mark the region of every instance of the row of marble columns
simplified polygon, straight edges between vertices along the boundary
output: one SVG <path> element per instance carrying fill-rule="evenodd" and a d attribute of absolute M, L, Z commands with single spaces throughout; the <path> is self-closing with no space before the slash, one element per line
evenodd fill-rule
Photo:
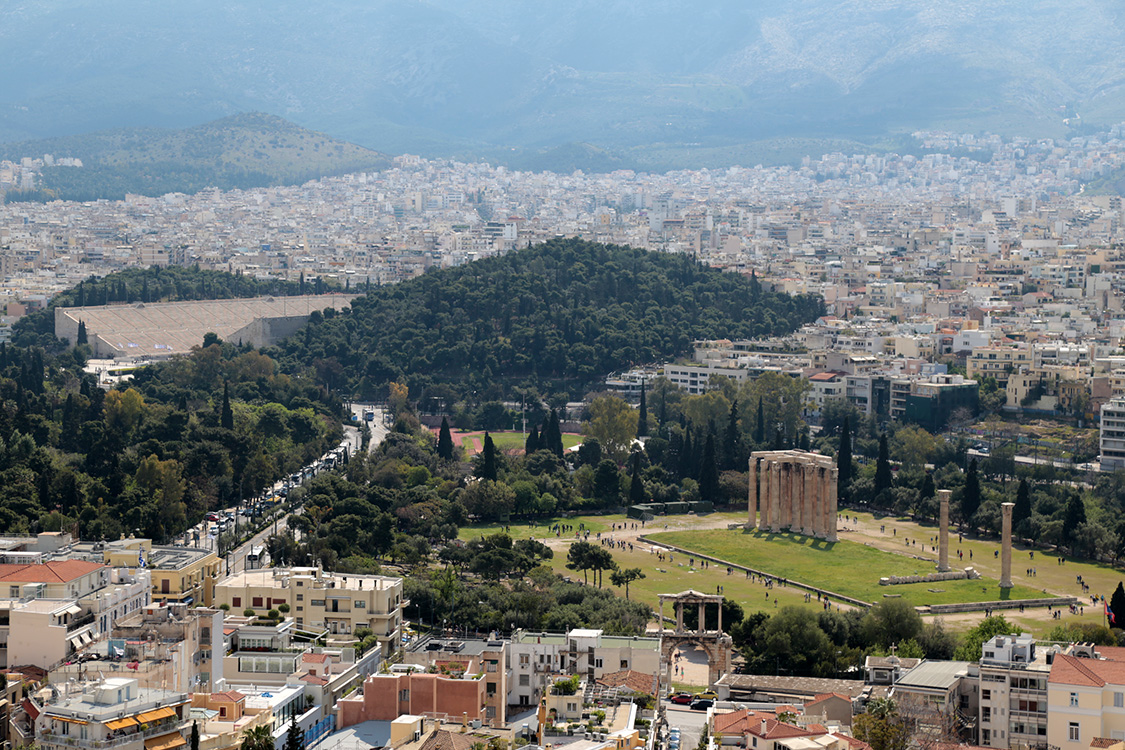
<path fill-rule="evenodd" d="M 722 596 L 714 596 L 707 599 L 701 599 L 697 601 L 698 609 L 698 623 L 694 632 L 699 633 L 707 632 L 705 628 L 705 607 L 708 602 L 718 604 L 717 632 L 722 632 Z M 684 605 L 691 602 L 673 600 L 676 622 L 675 633 L 684 633 Z M 659 621 L 663 631 L 664 613 L 664 597 L 662 596 L 659 602 Z"/>
<path fill-rule="evenodd" d="M 837 470 L 830 458 L 818 454 L 796 451 L 765 451 L 752 453 L 749 463 L 749 511 L 748 526 L 775 532 L 786 529 L 829 541 L 837 541 Z"/>

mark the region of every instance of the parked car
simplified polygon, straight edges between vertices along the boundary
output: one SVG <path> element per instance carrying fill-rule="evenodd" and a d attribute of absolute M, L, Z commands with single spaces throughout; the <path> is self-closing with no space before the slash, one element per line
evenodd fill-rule
<path fill-rule="evenodd" d="M 689 708 L 692 710 L 706 710 L 710 708 L 714 705 L 714 700 L 709 698 L 697 698 L 691 702 Z"/>
<path fill-rule="evenodd" d="M 668 700 L 673 703 L 683 705 L 691 704 L 693 698 L 692 694 L 681 692 L 671 695 Z"/>
<path fill-rule="evenodd" d="M 719 698 L 716 692 L 712 690 L 705 690 L 695 695 L 696 698 L 716 700 Z"/>

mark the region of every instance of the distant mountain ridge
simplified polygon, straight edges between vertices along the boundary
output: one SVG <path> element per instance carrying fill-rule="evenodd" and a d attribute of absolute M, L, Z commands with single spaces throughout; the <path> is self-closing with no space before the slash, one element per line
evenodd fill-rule
<path fill-rule="evenodd" d="M 12 194 L 9 200 L 55 198 L 79 200 L 120 199 L 127 193 L 159 195 L 171 192 L 193 193 L 208 187 L 228 189 L 299 183 L 323 176 L 365 170 L 380 170 L 391 164 L 386 155 L 310 131 L 273 115 L 246 113 L 179 130 L 152 128 L 124 128 L 87 134 L 0 145 L 0 159 L 16 159 L 50 154 L 56 157 L 76 157 L 83 160 L 84 167 L 44 167 L 42 187 L 31 195 Z"/>
<path fill-rule="evenodd" d="M 1125 119 L 1125 19 L 1120 5 L 1110 0 L 780 0 L 774 3 L 719 0 L 572 0 L 566 4 L 509 0 L 328 0 L 315 4 L 283 0 L 263 5 L 212 0 L 167 4 L 130 0 L 26 0 L 0 6 L 0 44 L 7 54 L 0 86 L 0 140 L 59 135 L 127 125 L 176 127 L 242 111 L 261 110 L 384 152 L 502 156 L 510 148 L 532 163 L 560 145 L 559 159 L 614 164 L 614 159 L 571 143 L 622 154 L 643 148 L 672 153 L 702 147 L 716 161 L 740 159 L 740 146 L 776 138 L 870 140 L 926 128 L 1062 136 L 1078 122 L 1105 125 Z"/>

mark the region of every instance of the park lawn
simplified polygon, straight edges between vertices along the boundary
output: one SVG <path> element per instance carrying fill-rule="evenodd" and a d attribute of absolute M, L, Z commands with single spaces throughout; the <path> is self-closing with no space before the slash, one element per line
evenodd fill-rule
<path fill-rule="evenodd" d="M 1125 579 L 1125 571 L 1105 563 L 1097 563 L 1063 555 L 1064 564 L 1058 564 L 1059 557 L 1053 553 L 1033 549 L 1016 542 L 1013 546 L 1012 579 L 1017 586 L 1024 585 L 1037 590 L 1046 590 L 1057 596 L 1074 595 L 1089 610 L 1092 595 L 1103 595 L 1108 599 L 1119 582 Z M 848 510 L 846 514 L 858 517 L 865 530 L 848 533 L 852 538 L 891 550 L 897 548 L 904 536 L 917 537 L 920 542 L 927 542 L 937 532 L 934 525 L 920 525 L 911 521 L 891 516 L 874 516 L 868 513 L 858 513 Z M 956 550 L 962 550 L 964 558 L 960 565 L 972 565 L 985 576 L 998 578 L 1000 573 L 999 540 L 960 536 L 954 531 L 950 532 L 951 560 L 956 560 Z M 1079 574 L 1090 587 L 1089 594 L 1085 593 L 1076 580 Z M 1034 567 L 1036 576 L 1027 575 L 1028 566 Z M 970 563 L 970 552 L 974 555 Z M 878 531 L 885 526 L 885 532 Z"/>
<path fill-rule="evenodd" d="M 599 532 L 607 532 L 613 523 L 621 523 L 629 520 L 622 514 L 614 514 L 599 516 L 554 517 L 547 519 L 536 519 L 533 526 L 526 521 L 519 521 L 508 524 L 494 523 L 481 523 L 464 526 L 459 531 L 459 538 L 466 541 L 504 531 L 514 540 L 534 538 L 541 541 L 556 538 L 554 532 L 549 532 L 549 528 L 558 523 L 571 525 L 576 529 L 582 528 L 590 530 L 592 538 Z M 574 531 L 564 535 L 561 537 L 574 539 Z"/>
<path fill-rule="evenodd" d="M 709 530 L 655 533 L 648 536 L 655 542 L 670 544 L 759 570 L 774 576 L 789 579 L 869 602 L 882 601 L 887 594 L 896 595 L 916 606 L 921 605 L 1012 599 L 1030 599 L 1044 596 L 1043 591 L 1018 585 L 1003 597 L 995 579 L 963 580 L 887 586 L 879 586 L 879 577 L 898 575 L 923 575 L 934 571 L 933 563 L 846 540 L 833 543 L 792 533 L 713 529 Z"/>

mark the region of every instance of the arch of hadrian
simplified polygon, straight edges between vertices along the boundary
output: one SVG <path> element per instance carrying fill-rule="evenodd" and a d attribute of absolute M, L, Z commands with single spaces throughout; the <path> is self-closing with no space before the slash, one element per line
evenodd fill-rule
<path fill-rule="evenodd" d="M 837 469 L 832 458 L 821 454 L 796 450 L 753 452 L 749 460 L 749 514 L 747 528 L 757 527 L 763 531 L 778 532 L 785 529 L 829 541 L 837 541 Z"/>

